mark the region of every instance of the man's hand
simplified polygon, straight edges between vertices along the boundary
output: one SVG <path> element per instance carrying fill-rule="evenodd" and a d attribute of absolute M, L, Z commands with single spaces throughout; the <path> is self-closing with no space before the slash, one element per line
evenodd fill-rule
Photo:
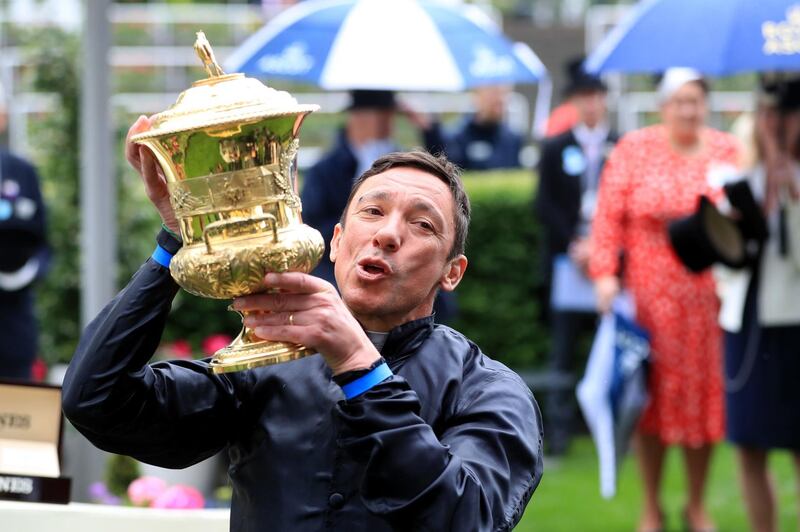
<path fill-rule="evenodd" d="M 595 282 L 595 290 L 596 292 L 598 311 L 604 314 L 610 312 L 614 298 L 620 293 L 620 284 L 619 280 L 616 276 L 610 275 L 608 276 L 600 277 Z"/>
<path fill-rule="evenodd" d="M 126 138 L 125 152 L 126 158 L 132 167 L 139 173 L 143 180 L 147 196 L 157 209 L 165 225 L 175 233 L 179 233 L 179 225 L 170 201 L 170 196 L 165 176 L 152 153 L 148 148 L 131 142 L 131 136 L 149 130 L 152 124 L 150 119 L 145 116 L 140 116 L 130 128 Z"/>
<path fill-rule="evenodd" d="M 572 241 L 569 247 L 568 252 L 571 259 L 580 270 L 585 273 L 588 269 L 588 265 L 591 254 L 591 243 L 588 237 L 579 237 Z"/>
<path fill-rule="evenodd" d="M 249 312 L 244 321 L 246 326 L 252 328 L 257 336 L 270 340 L 299 343 L 317 350 L 323 357 L 335 375 L 354 370 L 367 368 L 381 356 L 377 351 L 358 322 L 353 316 L 331 284 L 313 276 L 297 272 L 270 273 L 265 276 L 265 287 L 276 292 L 255 294 L 234 299 L 233 309 Z"/>

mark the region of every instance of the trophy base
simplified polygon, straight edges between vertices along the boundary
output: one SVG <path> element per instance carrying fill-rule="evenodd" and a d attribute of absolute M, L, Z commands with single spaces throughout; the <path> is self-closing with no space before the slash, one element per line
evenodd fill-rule
<path fill-rule="evenodd" d="M 285 342 L 267 341 L 261 341 L 249 343 L 241 342 L 237 339 L 230 345 L 216 352 L 210 363 L 211 369 L 215 374 L 240 371 L 258 367 L 282 363 L 298 359 L 315 353 L 316 352 L 302 345 Z"/>
<path fill-rule="evenodd" d="M 241 371 L 263 366 L 278 364 L 299 359 L 317 352 L 301 344 L 279 341 L 265 340 L 257 336 L 252 328 L 244 326 L 238 336 L 231 344 L 215 353 L 210 363 L 211 369 L 215 374 Z M 229 310 L 235 311 L 244 319 L 249 311 L 236 311 L 229 306 Z"/>

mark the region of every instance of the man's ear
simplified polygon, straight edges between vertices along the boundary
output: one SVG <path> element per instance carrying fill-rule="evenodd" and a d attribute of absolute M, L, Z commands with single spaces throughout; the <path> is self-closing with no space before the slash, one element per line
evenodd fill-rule
<path fill-rule="evenodd" d="M 334 227 L 333 237 L 330 243 L 330 253 L 329 257 L 331 262 L 335 262 L 338 250 L 339 243 L 343 229 L 341 223 L 337 223 Z"/>
<path fill-rule="evenodd" d="M 448 261 L 444 268 L 443 274 L 439 284 L 440 288 L 445 291 L 453 291 L 461 281 L 468 265 L 467 257 L 462 254 Z"/>

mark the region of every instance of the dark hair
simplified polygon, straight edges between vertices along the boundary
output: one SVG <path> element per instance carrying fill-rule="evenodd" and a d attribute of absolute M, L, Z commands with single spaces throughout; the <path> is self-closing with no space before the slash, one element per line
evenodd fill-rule
<path fill-rule="evenodd" d="M 577 94 L 591 94 L 599 92 L 607 93 L 607 86 L 599 76 L 595 74 L 587 72 L 584 67 L 585 56 L 581 55 L 573 58 L 565 64 L 565 71 L 567 78 L 566 86 L 563 90 L 563 97 L 568 98 Z"/>
<path fill-rule="evenodd" d="M 408 167 L 417 169 L 435 176 L 448 185 L 454 202 L 454 215 L 455 237 L 448 260 L 464 253 L 466 245 L 471 212 L 470 203 L 462 182 L 459 168 L 443 155 L 433 155 L 419 148 L 411 151 L 390 153 L 379 158 L 373 163 L 371 167 L 358 177 L 354 182 L 344 210 L 339 221 L 344 226 L 346 214 L 355 195 L 362 184 L 369 178 L 387 171 L 392 168 Z"/>
<path fill-rule="evenodd" d="M 698 85 L 702 90 L 703 92 L 707 97 L 710 93 L 710 86 L 708 80 L 704 77 L 699 79 L 688 82 L 690 83 L 694 83 Z"/>

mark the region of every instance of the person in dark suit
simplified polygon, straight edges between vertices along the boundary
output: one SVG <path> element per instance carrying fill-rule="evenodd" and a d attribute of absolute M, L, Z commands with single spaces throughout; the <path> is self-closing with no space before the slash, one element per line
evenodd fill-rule
<path fill-rule="evenodd" d="M 505 115 L 508 97 L 511 91 L 510 86 L 488 86 L 476 88 L 472 93 L 476 111 L 465 118 L 454 131 L 445 131 L 438 121 L 432 121 L 420 116 L 410 116 L 412 122 L 421 129 L 426 149 L 432 153 L 443 153 L 453 162 L 465 170 L 486 170 L 504 168 L 517 168 L 521 166 L 519 157 L 523 144 L 523 135 L 511 130 L 505 122 Z"/>
<path fill-rule="evenodd" d="M 45 219 L 45 209 L 35 168 L 25 160 L 2 149 L 0 153 L 0 339 L 0 378 L 31 380 L 33 365 L 38 348 L 38 329 L 34 311 L 33 283 L 46 272 L 49 261 L 49 249 L 46 242 Z M 3 97 L 0 89 L 0 132 L 5 130 L 7 114 Z"/>
<path fill-rule="evenodd" d="M 543 228 L 546 245 L 543 255 L 547 305 L 554 300 L 551 296 L 554 262 L 567 260 L 581 273 L 585 272 L 589 256 L 588 234 L 594 211 L 597 188 L 605 158 L 618 137 L 611 131 L 606 120 L 606 88 L 602 80 L 583 71 L 580 61 L 574 61 L 570 69 L 570 83 L 567 90 L 579 112 L 580 120 L 573 128 L 544 142 L 539 165 L 539 186 L 534 208 Z M 560 383 L 573 382 L 574 353 L 580 332 L 594 327 L 595 313 L 591 305 L 584 308 L 563 308 L 556 302 L 550 307 L 549 319 L 552 336 L 549 367 Z M 575 418 L 574 395 L 568 386 L 564 386 L 550 394 L 547 401 L 548 443 L 549 452 L 555 455 L 564 453 L 568 447 Z"/>

